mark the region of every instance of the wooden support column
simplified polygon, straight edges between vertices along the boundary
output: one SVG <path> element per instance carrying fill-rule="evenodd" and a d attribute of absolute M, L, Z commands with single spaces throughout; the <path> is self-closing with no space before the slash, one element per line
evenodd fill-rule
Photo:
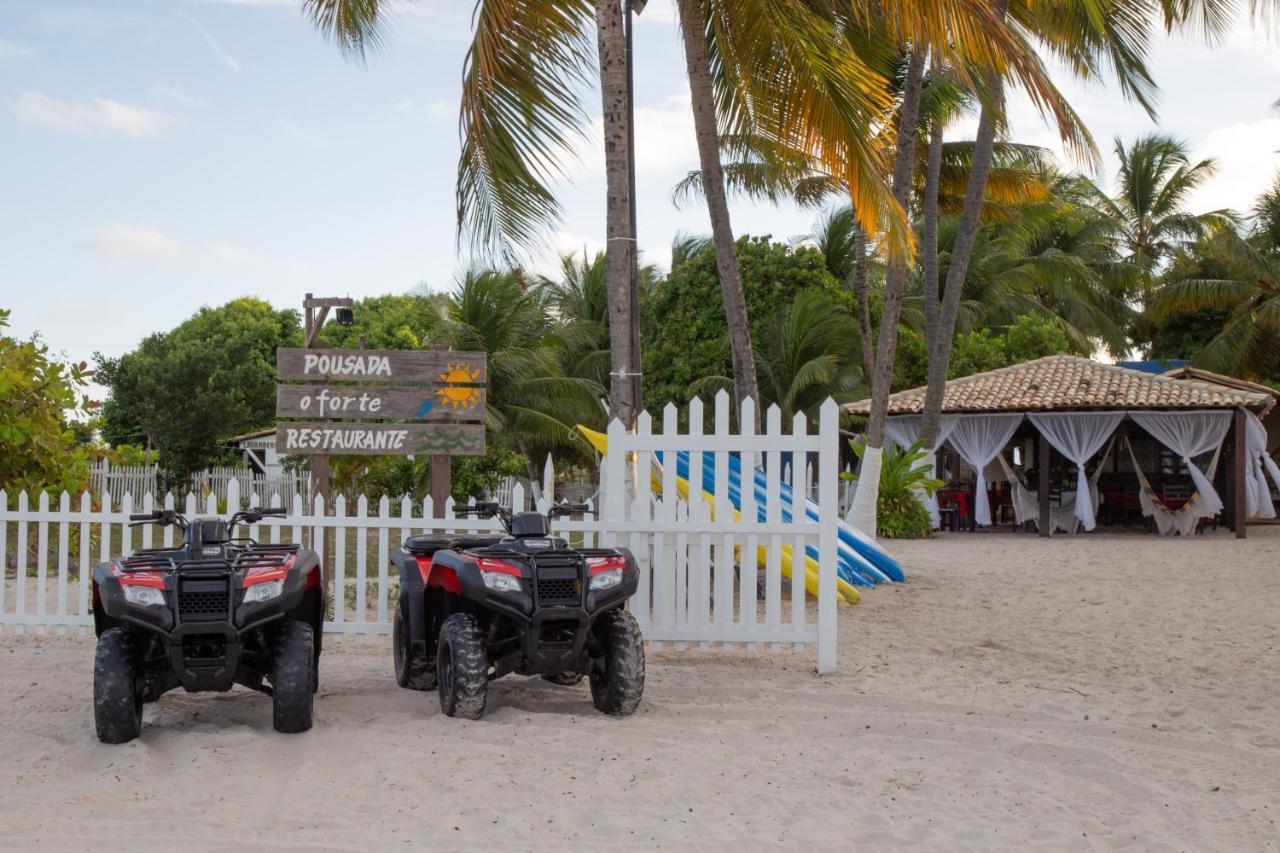
<path fill-rule="evenodd" d="M 1037 434 L 1038 456 L 1038 501 L 1039 517 L 1038 524 L 1040 537 L 1049 537 L 1051 533 L 1050 524 L 1050 444 L 1042 435 Z"/>
<path fill-rule="evenodd" d="M 1238 540 L 1246 538 L 1248 513 L 1245 495 L 1247 458 L 1246 421 L 1244 408 L 1237 408 L 1234 413 L 1234 420 L 1232 432 L 1232 452 L 1230 472 L 1232 527 Z"/>

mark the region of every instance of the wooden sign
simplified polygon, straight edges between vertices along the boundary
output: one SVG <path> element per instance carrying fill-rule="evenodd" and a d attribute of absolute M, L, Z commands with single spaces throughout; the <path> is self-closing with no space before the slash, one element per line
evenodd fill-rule
<path fill-rule="evenodd" d="M 355 382 L 428 381 L 454 385 L 483 384 L 486 379 L 486 359 L 484 353 L 414 350 L 361 350 L 278 348 L 277 353 L 277 378 L 282 381 L 317 380 L 338 380 Z"/>
<path fill-rule="evenodd" d="M 485 433 L 483 424 L 440 423 L 426 424 L 301 422 L 277 424 L 276 447 L 280 453 L 343 455 L 480 455 L 484 453 Z"/>
<path fill-rule="evenodd" d="M 279 381 L 303 383 L 277 385 L 277 452 L 309 454 L 321 460 L 328 455 L 422 455 L 440 457 L 483 454 L 485 449 L 485 405 L 486 353 L 408 350 L 362 350 L 281 348 L 277 350 L 277 374 Z M 447 457 L 431 467 L 437 473 L 448 471 Z"/>
<path fill-rule="evenodd" d="M 473 386 L 435 384 L 416 388 L 357 385 L 282 385 L 278 387 L 276 414 L 278 418 L 292 419 L 387 420 L 430 421 L 475 421 L 484 418 L 485 389 Z"/>

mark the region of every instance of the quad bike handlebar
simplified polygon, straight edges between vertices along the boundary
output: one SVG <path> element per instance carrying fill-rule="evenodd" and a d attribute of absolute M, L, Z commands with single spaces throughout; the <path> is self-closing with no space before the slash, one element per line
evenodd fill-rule
<path fill-rule="evenodd" d="M 162 526 L 175 525 L 184 530 L 187 525 L 187 520 L 183 514 L 175 510 L 161 509 L 149 513 L 133 514 L 129 515 L 130 527 L 134 527 L 150 523 L 158 524 Z"/>
<path fill-rule="evenodd" d="M 513 512 L 502 507 L 496 502 L 479 502 L 455 510 L 455 516 L 459 517 L 468 516 L 474 516 L 482 518 L 489 518 L 498 517 L 502 522 L 506 530 L 510 534 L 513 518 Z M 589 512 L 593 509 L 589 504 L 572 504 L 565 502 L 551 507 L 546 514 L 548 519 Z"/>
<path fill-rule="evenodd" d="M 174 525 L 184 530 L 189 523 L 184 514 L 175 510 L 162 509 L 147 513 L 134 513 L 129 516 L 130 527 L 134 527 L 146 524 L 157 524 L 161 526 Z M 228 528 L 232 528 L 239 523 L 255 524 L 265 517 L 283 517 L 288 515 L 288 509 L 283 507 L 255 507 L 248 510 L 234 513 L 228 521 Z"/>

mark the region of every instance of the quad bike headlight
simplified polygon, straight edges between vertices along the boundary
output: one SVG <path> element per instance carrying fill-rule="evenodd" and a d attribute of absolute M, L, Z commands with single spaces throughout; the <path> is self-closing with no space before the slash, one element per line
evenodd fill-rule
<path fill-rule="evenodd" d="M 163 590 L 153 587 L 126 583 L 123 587 L 124 598 L 128 603 L 139 606 L 156 605 L 162 606 L 166 604 Z"/>
<path fill-rule="evenodd" d="M 620 567 L 597 572 L 590 579 L 589 589 L 593 591 L 606 590 L 617 586 L 621 584 L 623 575 L 623 571 Z"/>
<path fill-rule="evenodd" d="M 244 603 L 265 602 L 281 595 L 284 587 L 284 579 L 275 580 L 259 582 L 248 587 L 245 592 Z"/>
<path fill-rule="evenodd" d="M 501 592 L 521 592 L 520 579 L 513 575 L 494 571 L 482 571 L 481 573 L 484 584 L 490 590 Z"/>

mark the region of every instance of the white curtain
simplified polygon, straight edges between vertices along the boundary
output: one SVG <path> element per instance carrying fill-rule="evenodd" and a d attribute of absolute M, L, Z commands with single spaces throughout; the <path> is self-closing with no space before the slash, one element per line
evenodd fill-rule
<path fill-rule="evenodd" d="M 1135 422 L 1173 452 L 1180 455 L 1190 474 L 1203 501 L 1203 508 L 1207 516 L 1222 511 L 1223 504 L 1211 481 L 1191 459 L 1220 447 L 1230 426 L 1232 413 L 1228 411 L 1198 411 L 1194 412 L 1130 412 Z"/>
<path fill-rule="evenodd" d="M 1254 412 L 1246 410 L 1246 446 L 1248 451 L 1249 463 L 1246 467 L 1246 502 L 1249 515 L 1267 518 L 1276 518 L 1276 512 L 1271 496 L 1268 480 L 1269 473 L 1275 480 L 1280 489 L 1280 470 L 1267 453 L 1267 435 L 1265 427 L 1260 419 Z"/>
<path fill-rule="evenodd" d="M 921 438 L 923 415 L 903 415 L 888 418 L 886 422 L 886 433 L 889 439 L 905 450 Z M 954 418 L 943 417 L 940 421 L 934 446 L 926 449 L 929 455 L 926 461 L 933 470 L 933 477 L 941 480 L 936 469 L 936 452 L 946 441 L 954 427 Z M 940 529 L 941 519 L 936 494 L 927 494 L 922 490 L 918 490 L 914 493 L 927 509 L 930 515 L 933 529 Z"/>
<path fill-rule="evenodd" d="M 1023 414 L 1005 414 L 1001 415 L 948 416 L 955 419 L 949 437 L 950 442 L 960 456 L 975 472 L 975 522 L 981 525 L 991 525 L 990 507 L 986 487 L 985 468 L 1007 444 L 1023 419 Z"/>
<path fill-rule="evenodd" d="M 1077 465 L 1078 472 L 1075 514 L 1086 531 L 1095 529 L 1096 522 L 1085 463 L 1097 453 L 1115 430 L 1125 412 L 1083 412 L 1079 413 L 1028 413 L 1029 418 L 1046 440 L 1064 456 Z"/>

